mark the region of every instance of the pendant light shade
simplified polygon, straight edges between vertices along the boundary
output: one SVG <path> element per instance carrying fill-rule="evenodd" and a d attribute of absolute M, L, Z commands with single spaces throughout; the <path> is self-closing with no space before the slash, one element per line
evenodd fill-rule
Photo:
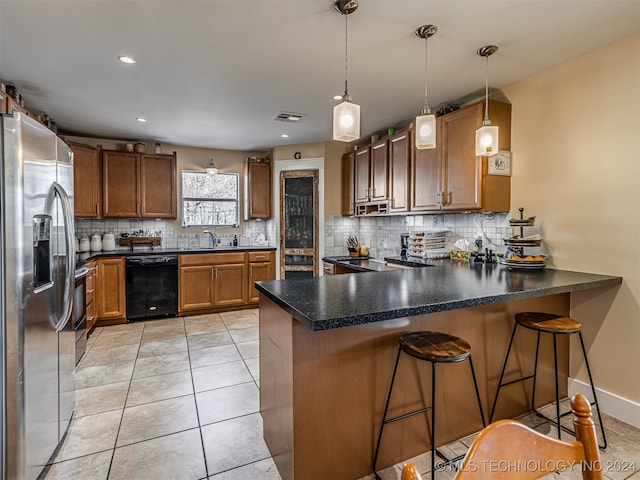
<path fill-rule="evenodd" d="M 353 103 L 345 95 L 342 102 L 334 107 L 333 114 L 333 139 L 345 142 L 350 142 L 358 139 L 360 135 L 360 106 Z"/>
<path fill-rule="evenodd" d="M 437 31 L 437 27 L 433 25 L 423 25 L 415 31 L 416 36 L 425 40 L 425 100 L 421 115 L 416 117 L 415 123 L 416 127 L 415 134 L 415 145 L 417 149 L 431 149 L 436 148 L 436 117 L 432 113 L 429 107 L 428 102 L 427 63 L 427 48 L 428 38 L 434 35 Z"/>
<path fill-rule="evenodd" d="M 485 98 L 485 116 L 482 127 L 476 130 L 476 156 L 492 156 L 498 154 L 499 150 L 499 128 L 496 126 L 492 126 L 489 117 L 488 80 L 488 57 L 497 51 L 499 47 L 492 45 L 482 47 L 475 53 L 485 58 L 486 65 Z"/>
<path fill-rule="evenodd" d="M 490 121 L 485 120 L 482 127 L 476 130 L 476 156 L 492 156 L 498 154 L 499 134 L 499 128 L 496 126 L 491 126 Z"/>
<path fill-rule="evenodd" d="M 426 114 L 416 117 L 416 123 L 415 144 L 417 149 L 431 149 L 436 148 L 436 118 L 429 109 Z"/>
<path fill-rule="evenodd" d="M 358 2 L 355 0 L 339 0 L 335 2 L 335 9 L 344 16 L 345 20 L 345 90 L 342 98 L 342 102 L 334 107 L 333 114 L 333 139 L 338 141 L 349 142 L 356 140 L 360 137 L 360 106 L 352 102 L 348 90 L 348 25 L 347 21 L 348 15 L 354 12 L 358 7 Z"/>

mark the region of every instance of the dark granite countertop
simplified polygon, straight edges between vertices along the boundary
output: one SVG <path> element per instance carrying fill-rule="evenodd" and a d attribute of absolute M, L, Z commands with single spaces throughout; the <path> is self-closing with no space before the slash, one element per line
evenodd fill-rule
<path fill-rule="evenodd" d="M 137 247 L 132 251 L 129 249 L 118 249 L 113 251 L 107 252 L 102 251 L 98 252 L 90 252 L 76 253 L 76 266 L 93 259 L 102 257 L 152 255 L 183 254 L 223 253 L 251 251 L 266 251 L 275 250 L 275 247 L 267 246 L 240 246 L 236 247 L 230 246 L 225 247 L 207 248 L 165 248 Z"/>
<path fill-rule="evenodd" d="M 417 315 L 536 297 L 618 285 L 623 281 L 620 277 L 551 269 L 520 271 L 513 271 L 497 264 L 473 264 L 444 260 L 429 260 L 433 268 L 417 268 L 352 275 L 332 275 L 315 278 L 302 278 L 256 282 L 256 288 L 262 293 L 299 321 L 312 330 L 324 330 Z"/>

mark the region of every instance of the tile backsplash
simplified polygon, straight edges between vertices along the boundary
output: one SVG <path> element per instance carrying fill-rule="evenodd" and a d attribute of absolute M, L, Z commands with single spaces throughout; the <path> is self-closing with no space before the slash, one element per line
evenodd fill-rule
<path fill-rule="evenodd" d="M 80 219 L 75 221 L 76 237 L 89 236 L 96 234 L 102 235 L 107 232 L 112 232 L 117 240 L 123 232 L 130 234 L 137 231 L 150 232 L 159 232 L 161 239 L 161 248 L 186 248 L 201 247 L 205 248 L 211 246 L 211 240 L 209 235 L 201 233 L 205 228 L 194 229 L 194 233 L 189 233 L 188 229 L 181 228 L 177 233 L 166 220 L 84 220 Z M 243 222 L 242 226 L 238 228 L 220 227 L 215 229 L 216 234 L 220 241 L 220 245 L 228 246 L 233 240 L 233 236 L 237 234 L 239 246 L 252 246 L 259 235 L 263 234 L 271 246 L 275 246 L 275 229 L 273 220 L 263 221 L 255 221 Z M 131 247 L 118 246 L 116 241 L 116 249 L 127 250 Z M 143 249 L 149 247 L 136 247 L 136 249 Z M 170 223 L 175 225 L 175 220 Z"/>
<path fill-rule="evenodd" d="M 361 244 L 369 246 L 371 256 L 380 258 L 398 255 L 400 251 L 400 234 L 423 231 L 428 232 L 446 231 L 447 248 L 452 248 L 455 241 L 463 237 L 472 245 L 480 235 L 483 239 L 483 246 L 499 251 L 505 250 L 502 239 L 512 236 L 512 231 L 508 219 L 508 214 L 469 214 L 420 215 L 377 217 L 352 217 L 330 216 L 325 217 L 324 248 L 323 256 L 347 255 L 346 240 L 349 236 L 357 236 Z M 76 220 L 76 237 L 111 232 L 118 238 L 121 233 L 131 233 L 139 230 L 161 232 L 161 248 L 171 248 L 207 247 L 211 245 L 209 236 L 201 233 L 203 229 L 195 229 L 198 233 L 189 233 L 188 229 L 174 230 L 175 221 L 155 220 Z M 238 236 L 240 246 L 252 246 L 259 234 L 264 234 L 271 247 L 276 246 L 276 220 L 243 222 L 240 228 L 216 228 L 216 234 L 221 240 L 221 245 L 229 245 L 234 235 Z M 130 247 L 116 247 L 125 250 Z"/>
<path fill-rule="evenodd" d="M 397 256 L 400 251 L 400 233 L 446 231 L 446 248 L 452 248 L 455 241 L 462 238 L 467 240 L 473 247 L 476 238 L 483 237 L 483 246 L 498 251 L 504 250 L 503 238 L 511 237 L 511 231 L 507 213 L 497 214 L 473 214 L 418 215 L 406 216 L 372 217 L 325 217 L 325 256 L 347 255 L 346 240 L 351 235 L 357 236 L 360 244 L 369 246 L 370 255 L 374 257 Z"/>

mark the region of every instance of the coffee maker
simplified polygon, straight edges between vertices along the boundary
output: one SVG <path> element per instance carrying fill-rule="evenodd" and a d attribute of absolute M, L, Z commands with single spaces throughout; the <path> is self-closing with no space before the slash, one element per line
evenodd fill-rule
<path fill-rule="evenodd" d="M 402 258 L 406 258 L 408 254 L 409 240 L 410 233 L 403 233 L 401 235 L 400 233 L 401 244 L 401 248 L 400 255 Z"/>

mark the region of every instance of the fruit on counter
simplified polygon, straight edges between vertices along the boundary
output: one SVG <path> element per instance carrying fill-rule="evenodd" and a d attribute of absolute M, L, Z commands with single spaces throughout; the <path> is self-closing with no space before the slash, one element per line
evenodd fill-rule
<path fill-rule="evenodd" d="M 544 257 L 540 256 L 532 256 L 530 255 L 523 257 L 516 255 L 511 257 L 509 260 L 516 261 L 545 261 Z"/>

